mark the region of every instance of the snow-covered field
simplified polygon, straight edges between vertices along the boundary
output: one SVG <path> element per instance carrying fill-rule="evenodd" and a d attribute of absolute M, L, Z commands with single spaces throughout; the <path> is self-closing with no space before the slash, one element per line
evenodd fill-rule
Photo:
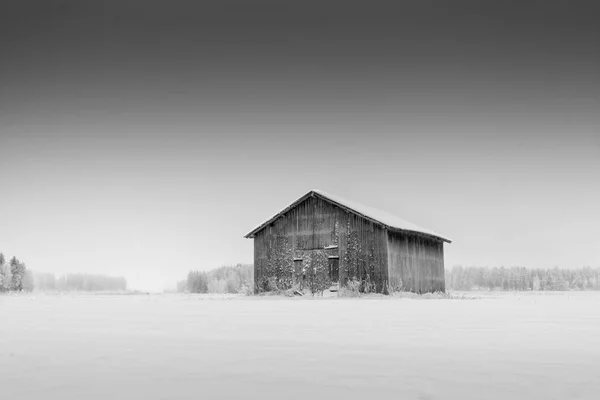
<path fill-rule="evenodd" d="M 535 294 L 497 293 L 472 300 L 373 298 L 365 299 L 248 297 L 212 298 L 184 295 L 137 295 L 125 296 L 77 295 L 44 295 L 0 296 L 0 398 L 5 399 L 277 399 L 521 399 L 600 399 L 600 293 L 570 293 Z"/>

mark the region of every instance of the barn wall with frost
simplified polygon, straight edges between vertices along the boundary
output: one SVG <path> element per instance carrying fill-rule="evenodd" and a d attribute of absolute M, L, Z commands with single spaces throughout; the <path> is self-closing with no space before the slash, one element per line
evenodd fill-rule
<path fill-rule="evenodd" d="M 426 234 L 395 229 L 358 213 L 315 192 L 311 192 L 247 235 L 254 239 L 254 272 L 256 292 L 299 286 L 309 287 L 311 291 L 321 291 L 338 282 L 343 286 L 349 280 L 361 281 L 360 289 L 366 291 L 387 292 L 389 288 L 420 292 L 444 291 L 443 239 Z"/>
<path fill-rule="evenodd" d="M 316 271 L 317 276 L 328 274 L 329 258 L 337 258 L 339 263 L 339 281 L 343 283 L 348 279 L 357 279 L 373 285 L 374 290 L 381 291 L 387 282 L 387 239 L 385 230 L 370 221 L 355 215 L 318 197 L 310 197 L 290 210 L 267 227 L 255 235 L 255 282 L 258 288 L 266 290 L 267 280 L 272 277 L 285 285 L 299 282 L 308 270 Z"/>

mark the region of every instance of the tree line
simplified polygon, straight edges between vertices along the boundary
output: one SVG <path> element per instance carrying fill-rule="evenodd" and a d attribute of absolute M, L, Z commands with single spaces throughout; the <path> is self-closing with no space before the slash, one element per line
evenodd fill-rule
<path fill-rule="evenodd" d="M 34 287 L 33 278 L 31 273 L 27 268 L 25 264 L 13 256 L 8 262 L 3 253 L 0 253 L 0 292 L 21 291 L 33 291 Z"/>
<path fill-rule="evenodd" d="M 116 277 L 96 274 L 74 273 L 70 273 L 62 275 L 57 278 L 53 273 L 44 273 L 34 272 L 33 275 L 36 290 L 43 291 L 49 291 L 70 292 L 74 291 L 93 292 L 102 291 L 123 292 L 127 290 L 127 282 L 125 278 L 121 277 Z"/>
<path fill-rule="evenodd" d="M 516 291 L 557 291 L 580 290 L 600 290 L 600 268 L 585 267 L 576 269 L 565 269 L 556 267 L 545 269 L 531 269 L 523 267 L 496 267 L 456 266 L 446 271 L 446 290 L 493 290 Z"/>
<path fill-rule="evenodd" d="M 233 294 L 243 292 L 251 292 L 253 287 L 253 265 L 249 264 L 238 264 L 233 266 L 224 266 L 208 271 L 201 271 L 193 270 L 188 272 L 187 279 L 177 282 L 177 292 L 184 293 L 229 293 Z"/>
<path fill-rule="evenodd" d="M 14 257 L 7 261 L 3 253 L 0 253 L 0 292 L 13 292 L 26 291 L 30 292 L 34 290 L 41 291 L 127 291 L 127 283 L 125 278 L 93 274 L 73 273 L 65 274 L 57 278 L 54 274 L 50 273 L 36 272 L 29 270 L 23 262 Z"/>

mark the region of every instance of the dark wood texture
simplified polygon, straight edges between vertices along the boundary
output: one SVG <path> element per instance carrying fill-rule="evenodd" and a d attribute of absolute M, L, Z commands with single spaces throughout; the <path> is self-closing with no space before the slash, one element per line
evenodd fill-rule
<path fill-rule="evenodd" d="M 443 249 L 443 241 L 389 231 L 388 238 L 388 265 L 390 285 L 395 288 L 400 287 L 404 290 L 420 293 L 439 291 L 445 291 L 445 283 Z"/>
<path fill-rule="evenodd" d="M 306 279 L 306 274 L 321 274 L 329 280 L 330 257 L 339 257 L 338 268 L 339 281 L 342 285 L 349 279 L 357 279 L 377 292 L 386 292 L 390 276 L 396 281 L 402 278 L 404 289 L 419 292 L 444 290 L 443 241 L 390 232 L 386 228 L 334 204 L 318 196 L 311 196 L 289 209 L 274 221 L 254 234 L 254 248 L 255 290 L 268 290 L 267 280 L 271 279 L 288 286 Z"/>
<path fill-rule="evenodd" d="M 354 278 L 372 282 L 380 292 L 387 281 L 387 240 L 385 230 L 369 221 L 316 196 L 309 198 L 302 202 L 255 235 L 255 280 L 257 285 L 262 285 L 269 276 L 286 281 L 295 281 L 298 267 L 294 268 L 294 259 L 302 259 L 304 269 L 315 268 L 323 264 L 324 271 L 328 274 L 330 256 L 339 256 L 339 278 L 342 282 Z"/>

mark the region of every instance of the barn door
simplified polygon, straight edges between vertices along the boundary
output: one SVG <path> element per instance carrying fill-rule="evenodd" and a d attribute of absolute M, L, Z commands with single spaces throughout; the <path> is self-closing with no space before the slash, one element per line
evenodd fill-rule
<path fill-rule="evenodd" d="M 339 257 L 335 256 L 330 256 L 328 259 L 328 268 L 329 278 L 332 283 L 338 283 L 339 281 Z"/>

